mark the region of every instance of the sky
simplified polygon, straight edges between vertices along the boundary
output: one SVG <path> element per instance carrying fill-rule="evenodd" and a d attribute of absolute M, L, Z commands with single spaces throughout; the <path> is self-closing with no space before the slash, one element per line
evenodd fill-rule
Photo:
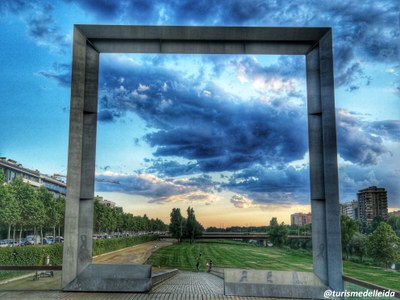
<path fill-rule="evenodd" d="M 194 207 L 197 219 L 206 227 L 249 226 L 267 225 L 272 217 L 289 224 L 290 213 L 310 211 L 305 62 L 304 56 L 224 55 L 100 54 L 99 96 L 96 169 L 96 194 L 115 202 L 127 212 L 161 219 L 168 223 L 172 208 L 180 207 L 184 216 L 187 206 Z M 347 202 L 356 199 L 358 190 L 374 185 L 386 188 L 390 210 L 400 209 L 400 5 L 398 1 L 366 0 L 361 2 L 317 0 L 313 1 L 201 0 L 162 1 L 136 0 L 115 1 L 107 0 L 58 0 L 54 1 L 2 0 L 0 8 L 0 105 L 0 156 L 13 159 L 27 167 L 50 175 L 55 173 L 66 175 L 67 161 L 73 24 L 185 25 L 194 26 L 299 26 L 333 27 L 333 39 L 340 201 Z"/>

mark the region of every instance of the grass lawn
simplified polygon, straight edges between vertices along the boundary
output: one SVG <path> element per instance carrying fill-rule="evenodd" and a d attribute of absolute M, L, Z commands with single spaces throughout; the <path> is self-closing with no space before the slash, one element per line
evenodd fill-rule
<path fill-rule="evenodd" d="M 32 271 L 0 271 L 0 281 L 1 281 L 21 276 L 32 273 Z"/>
<path fill-rule="evenodd" d="M 169 267 L 173 267 L 187 271 L 195 271 L 196 258 L 201 252 L 203 259 L 201 265 L 201 270 L 204 271 L 207 260 L 211 259 L 216 267 L 227 267 L 278 270 L 298 271 L 309 272 L 313 272 L 312 259 L 312 254 L 302 250 L 282 249 L 270 247 L 259 247 L 237 242 L 230 242 L 226 243 L 223 241 L 216 242 L 200 241 L 193 244 L 186 243 L 176 244 L 158 250 L 148 259 L 147 263 L 154 266 Z M 380 268 L 344 261 L 344 274 L 355 278 L 388 288 L 400 290 L 400 272 L 387 270 Z"/>

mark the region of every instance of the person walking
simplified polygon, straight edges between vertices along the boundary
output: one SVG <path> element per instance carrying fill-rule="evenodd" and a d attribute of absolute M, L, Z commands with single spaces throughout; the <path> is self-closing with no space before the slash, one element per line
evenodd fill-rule
<path fill-rule="evenodd" d="M 200 253 L 198 257 L 196 259 L 196 266 L 197 272 L 200 272 L 200 266 L 202 258 L 202 254 Z"/>
<path fill-rule="evenodd" d="M 207 264 L 207 271 L 209 274 L 212 270 L 213 263 L 211 259 L 210 259 L 208 263 Z"/>

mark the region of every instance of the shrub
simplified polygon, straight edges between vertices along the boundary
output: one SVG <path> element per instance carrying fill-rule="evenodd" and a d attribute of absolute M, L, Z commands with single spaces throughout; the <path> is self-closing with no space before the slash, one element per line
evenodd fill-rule
<path fill-rule="evenodd" d="M 45 265 L 46 263 L 47 256 L 50 256 L 50 265 L 62 265 L 63 244 L 52 244 L 43 246 L 39 245 L 33 246 L 0 248 L 0 265 L 7 266 L 36 266 Z M 157 239 L 157 235 L 150 235 L 148 236 L 141 236 L 133 237 L 96 240 L 93 241 L 93 256 L 99 255 L 105 253 L 132 246 Z"/>

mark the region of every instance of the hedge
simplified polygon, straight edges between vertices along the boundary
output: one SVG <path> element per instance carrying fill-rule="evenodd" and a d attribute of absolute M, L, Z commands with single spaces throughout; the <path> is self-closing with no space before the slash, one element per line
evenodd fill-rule
<path fill-rule="evenodd" d="M 49 256 L 51 265 L 62 265 L 63 244 L 52 244 L 43 246 L 39 245 L 35 246 L 0 248 L 0 265 L 11 266 L 36 266 L 45 265 L 46 263 L 47 256 Z M 93 240 L 93 256 L 117 250 L 123 248 L 143 243 L 157 239 L 157 236 L 153 235 L 146 236 L 120 238 Z"/>

